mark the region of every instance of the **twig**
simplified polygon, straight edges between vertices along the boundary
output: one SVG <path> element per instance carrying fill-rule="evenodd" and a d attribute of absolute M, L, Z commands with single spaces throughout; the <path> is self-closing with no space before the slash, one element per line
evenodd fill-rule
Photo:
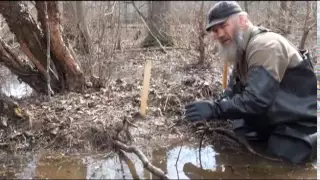
<path fill-rule="evenodd" d="M 50 72 L 49 74 L 50 68 L 50 35 L 49 20 L 47 10 L 47 1 L 45 1 L 44 4 L 44 8 L 46 27 L 46 31 L 47 47 L 47 60 L 46 75 L 48 96 L 48 100 L 50 100 L 50 97 L 52 93 L 53 95 L 52 90 L 50 86 Z"/>
<path fill-rule="evenodd" d="M 201 148 L 203 139 L 205 135 L 205 131 L 204 131 L 200 140 L 199 147 L 199 156 L 200 164 L 200 168 L 203 169 L 202 165 L 201 156 Z"/>
<path fill-rule="evenodd" d="M 169 179 L 169 177 L 160 169 L 152 165 L 145 155 L 137 148 L 133 146 L 128 146 L 124 144 L 117 140 L 115 140 L 114 143 L 118 148 L 122 149 L 127 152 L 136 154 L 138 157 L 142 162 L 144 167 L 150 171 L 150 172 L 163 179 Z"/>
<path fill-rule="evenodd" d="M 177 159 L 175 165 L 176 167 L 180 156 L 181 150 L 183 145 L 181 145 L 180 148 Z"/>

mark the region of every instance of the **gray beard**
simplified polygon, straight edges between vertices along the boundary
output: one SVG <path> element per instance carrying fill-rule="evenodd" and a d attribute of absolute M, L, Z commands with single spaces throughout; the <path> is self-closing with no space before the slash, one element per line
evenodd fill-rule
<path fill-rule="evenodd" d="M 243 41 L 243 35 L 242 31 L 237 31 L 239 32 L 235 33 L 234 39 L 230 45 L 227 46 L 223 46 L 218 40 L 218 52 L 219 56 L 223 59 L 223 61 L 229 64 L 235 64 L 241 56 L 242 55 L 244 50 L 243 49 L 240 45 Z"/>

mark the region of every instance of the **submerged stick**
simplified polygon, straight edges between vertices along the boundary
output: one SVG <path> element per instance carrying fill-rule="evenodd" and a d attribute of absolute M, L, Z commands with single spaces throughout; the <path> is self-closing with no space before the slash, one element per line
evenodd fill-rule
<path fill-rule="evenodd" d="M 199 154 L 200 166 L 201 170 L 203 168 L 202 165 L 201 154 L 202 142 L 205 135 L 205 133 L 204 131 L 200 140 L 199 149 Z"/>
<path fill-rule="evenodd" d="M 118 152 L 119 152 L 119 154 L 120 158 L 124 160 L 126 162 L 133 179 L 140 179 L 134 164 L 133 163 L 130 158 L 126 155 L 124 151 L 120 149 Z"/>
<path fill-rule="evenodd" d="M 138 157 L 142 162 L 144 167 L 149 170 L 149 171 L 162 179 L 169 179 L 169 177 L 160 169 L 152 165 L 145 155 L 137 148 L 133 146 L 128 146 L 124 144 L 117 140 L 115 140 L 114 143 L 117 147 L 124 150 L 124 151 L 136 154 Z"/>

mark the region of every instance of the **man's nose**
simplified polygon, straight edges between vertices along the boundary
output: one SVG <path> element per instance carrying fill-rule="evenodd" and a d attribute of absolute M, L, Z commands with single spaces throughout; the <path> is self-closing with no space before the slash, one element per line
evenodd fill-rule
<path fill-rule="evenodd" d="M 223 30 L 224 29 L 219 28 L 218 30 L 217 28 L 217 36 L 219 39 L 225 36 L 225 34 Z"/>

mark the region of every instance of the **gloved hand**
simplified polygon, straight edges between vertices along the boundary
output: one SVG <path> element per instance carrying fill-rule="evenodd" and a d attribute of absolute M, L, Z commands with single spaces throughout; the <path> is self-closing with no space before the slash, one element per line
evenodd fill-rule
<path fill-rule="evenodd" d="M 218 114 L 217 108 L 214 103 L 210 101 L 205 100 L 203 101 L 196 101 L 185 106 L 186 111 L 185 115 L 185 119 L 189 121 L 194 122 L 202 120 L 209 120 L 213 118 L 217 118 Z"/>

